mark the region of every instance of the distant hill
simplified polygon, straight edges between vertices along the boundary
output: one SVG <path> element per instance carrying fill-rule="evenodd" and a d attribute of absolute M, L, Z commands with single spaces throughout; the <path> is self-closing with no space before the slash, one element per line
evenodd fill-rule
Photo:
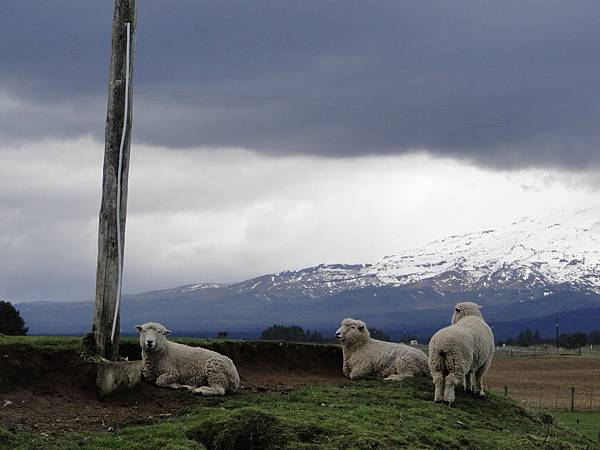
<path fill-rule="evenodd" d="M 561 313 L 567 327 L 584 330 L 599 327 L 584 311 L 596 311 L 600 306 L 600 208 L 593 208 L 536 219 L 527 218 L 499 228 L 449 237 L 394 256 L 388 256 L 373 264 L 351 265 L 342 264 L 324 265 L 260 276 L 243 282 L 227 284 L 201 283 L 122 297 L 122 332 L 134 332 L 135 324 L 151 320 L 162 321 L 174 330 L 210 334 L 220 331 L 251 335 L 274 323 L 295 324 L 324 333 L 333 332 L 343 317 L 352 316 L 362 318 L 369 324 L 394 335 L 408 330 L 422 337 L 448 323 L 455 303 L 467 299 L 483 305 L 484 315 L 495 327 L 499 336 L 510 337 L 525 326 L 546 333 L 554 324 L 554 314 Z M 17 304 L 32 333 L 81 333 L 90 330 L 92 303 L 35 302 Z"/>

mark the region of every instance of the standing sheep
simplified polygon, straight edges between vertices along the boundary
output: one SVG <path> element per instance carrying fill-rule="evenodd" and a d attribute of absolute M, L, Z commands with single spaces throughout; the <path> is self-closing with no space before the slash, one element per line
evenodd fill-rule
<path fill-rule="evenodd" d="M 491 329 L 484 320 L 481 314 L 479 305 L 471 302 L 463 302 L 456 305 L 452 319 L 451 325 L 440 330 L 433 335 L 429 344 L 429 366 L 435 388 L 434 401 L 438 402 L 443 400 L 451 404 L 455 399 L 455 386 L 460 383 L 467 389 L 484 397 L 482 378 L 490 367 L 494 351 L 494 337 Z"/>
<path fill-rule="evenodd" d="M 382 378 L 386 380 L 398 380 L 416 375 L 428 373 L 427 357 L 424 352 L 406 345 L 372 339 L 364 321 L 347 318 L 342 321 L 341 326 L 336 333 L 336 337 L 343 347 L 343 374 L 353 380 L 368 377 Z"/>
<path fill-rule="evenodd" d="M 234 392 L 238 389 L 240 379 L 236 368 L 231 359 L 213 351 L 202 348 L 192 347 L 177 343 L 168 341 L 166 337 L 171 332 L 159 323 L 149 322 L 135 327 L 140 334 L 140 343 L 142 351 L 142 372 L 146 380 L 153 381 L 157 386 L 175 389 L 188 389 L 195 394 L 206 395 L 223 395 L 227 392 Z"/>

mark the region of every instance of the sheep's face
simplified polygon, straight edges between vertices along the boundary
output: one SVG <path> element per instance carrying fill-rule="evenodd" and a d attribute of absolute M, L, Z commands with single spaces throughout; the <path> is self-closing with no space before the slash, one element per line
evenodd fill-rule
<path fill-rule="evenodd" d="M 171 332 L 161 324 L 152 322 L 151 322 L 136 326 L 137 331 L 141 334 L 139 339 L 141 347 L 148 352 L 158 352 L 163 348 L 167 340 L 166 338 Z"/>
<path fill-rule="evenodd" d="M 480 306 L 475 303 L 471 302 L 460 302 L 455 307 L 454 312 L 451 323 L 454 324 L 463 318 L 469 316 L 474 316 L 478 317 L 483 318 L 480 311 Z"/>
<path fill-rule="evenodd" d="M 342 321 L 341 326 L 336 332 L 336 339 L 343 345 L 351 345 L 355 343 L 369 339 L 370 335 L 365 323 L 364 321 L 347 318 Z"/>

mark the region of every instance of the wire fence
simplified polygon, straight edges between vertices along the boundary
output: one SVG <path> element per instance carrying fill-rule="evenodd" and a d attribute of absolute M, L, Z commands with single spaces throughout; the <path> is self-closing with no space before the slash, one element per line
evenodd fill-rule
<path fill-rule="evenodd" d="M 547 386 L 517 387 L 507 385 L 501 387 L 493 386 L 488 389 L 496 394 L 512 398 L 524 406 L 531 408 L 559 411 L 600 411 L 600 386 L 596 387 L 551 387 Z"/>
<path fill-rule="evenodd" d="M 509 357 L 528 356 L 581 356 L 600 357 L 600 345 L 592 345 L 576 348 L 569 348 L 559 347 L 558 349 L 554 346 L 546 344 L 526 347 L 510 346 L 498 346 L 495 350 L 495 356 L 505 356 Z"/>

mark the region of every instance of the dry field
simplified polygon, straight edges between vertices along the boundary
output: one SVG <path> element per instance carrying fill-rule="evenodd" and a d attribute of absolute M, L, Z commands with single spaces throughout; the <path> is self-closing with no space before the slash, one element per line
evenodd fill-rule
<path fill-rule="evenodd" d="M 600 358 L 584 356 L 517 356 L 513 357 L 503 356 L 496 356 L 485 380 L 485 385 L 492 391 L 498 393 L 504 393 L 504 386 L 507 386 L 509 396 L 529 406 L 556 409 L 569 409 L 571 404 L 571 388 L 575 388 L 574 405 L 576 410 L 600 410 Z"/>

